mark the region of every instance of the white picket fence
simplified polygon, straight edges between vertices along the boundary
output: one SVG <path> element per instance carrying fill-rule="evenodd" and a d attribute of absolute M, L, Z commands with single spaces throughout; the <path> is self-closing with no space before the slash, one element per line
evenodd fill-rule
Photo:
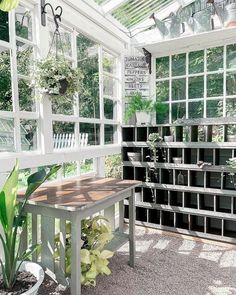
<path fill-rule="evenodd" d="M 73 133 L 63 133 L 61 134 L 54 134 L 53 139 L 54 145 L 54 149 L 71 148 L 75 147 L 75 134 Z M 79 146 L 84 147 L 88 145 L 88 133 L 80 133 L 79 136 Z"/>

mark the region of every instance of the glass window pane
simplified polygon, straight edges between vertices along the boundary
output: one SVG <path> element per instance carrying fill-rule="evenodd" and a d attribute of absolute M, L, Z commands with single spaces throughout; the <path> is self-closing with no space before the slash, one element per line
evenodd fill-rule
<path fill-rule="evenodd" d="M 113 97 L 117 97 L 117 81 L 114 79 L 110 77 L 106 76 L 104 76 L 103 85 L 103 94 L 107 96 Z"/>
<path fill-rule="evenodd" d="M 117 126 L 113 125 L 105 125 L 105 133 L 104 131 L 105 137 L 105 144 L 113 144 L 117 142 Z"/>
<path fill-rule="evenodd" d="M 28 76 L 30 73 L 32 69 L 33 63 L 33 47 L 30 45 L 18 41 L 16 42 L 17 56 L 17 68 L 18 74 L 20 74 Z"/>
<path fill-rule="evenodd" d="M 21 150 L 26 151 L 38 150 L 37 149 L 37 121 L 35 120 L 28 120 L 22 119 L 21 121 L 20 119 L 20 123 L 21 141 Z"/>
<path fill-rule="evenodd" d="M 168 124 L 169 122 L 169 104 L 164 104 L 166 105 L 166 109 L 165 112 L 161 113 L 162 114 L 157 113 L 156 116 L 156 120 L 157 124 Z"/>
<path fill-rule="evenodd" d="M 80 168 L 80 173 L 83 174 L 89 173 L 94 171 L 94 163 L 93 159 L 86 159 L 81 163 Z"/>
<path fill-rule="evenodd" d="M 184 103 L 173 103 L 172 106 L 172 122 L 173 124 L 176 120 L 181 119 L 185 119 L 186 117 L 186 104 Z"/>
<path fill-rule="evenodd" d="M 199 76 L 195 77 L 190 77 L 189 80 L 189 99 L 202 98 L 204 97 L 204 77 L 202 76 Z"/>
<path fill-rule="evenodd" d="M 169 81 L 161 81 L 156 83 L 156 99 L 160 100 L 161 101 L 169 101 Z"/>
<path fill-rule="evenodd" d="M 60 38 L 56 35 L 53 41 L 53 36 L 56 28 L 54 22 L 48 22 L 49 26 L 49 42 L 51 49 L 50 48 L 51 52 L 56 52 L 56 48 L 58 53 L 64 56 L 68 56 L 71 57 L 72 55 L 72 33 L 61 26 L 60 27 Z M 56 45 L 57 43 L 57 47 Z"/>
<path fill-rule="evenodd" d="M 75 147 L 75 123 L 67 122 L 53 122 L 53 137 L 54 149 L 73 148 Z"/>
<path fill-rule="evenodd" d="M 203 101 L 198 101 L 196 102 L 190 102 L 189 105 L 189 119 L 199 118 L 203 118 L 204 110 L 204 105 Z"/>
<path fill-rule="evenodd" d="M 57 114 L 69 115 L 73 115 L 74 113 L 74 107 L 75 105 L 73 101 L 69 101 L 57 100 L 53 99 L 52 102 L 52 113 Z"/>
<path fill-rule="evenodd" d="M 212 74 L 207 76 L 207 97 L 212 97 L 223 96 L 223 74 Z"/>
<path fill-rule="evenodd" d="M 0 52 L 0 110 L 8 111 L 12 111 L 12 98 L 11 79 L 11 66 L 10 55 L 10 51 L 4 51 Z"/>
<path fill-rule="evenodd" d="M 169 58 L 168 56 L 166 57 L 161 57 L 156 59 L 156 77 L 157 79 L 169 77 Z"/>
<path fill-rule="evenodd" d="M 182 54 L 180 54 L 172 56 L 172 76 L 178 76 L 185 75 L 186 73 L 186 54 L 184 53 Z"/>
<path fill-rule="evenodd" d="M 117 73 L 117 66 L 116 62 L 117 58 L 112 55 L 104 51 L 103 52 L 103 70 L 110 73 L 115 74 Z"/>
<path fill-rule="evenodd" d="M 226 78 L 226 95 L 236 95 L 236 72 L 231 72 L 233 73 L 227 73 Z"/>
<path fill-rule="evenodd" d="M 6 119 L 0 118 L 0 152 L 15 152 L 15 137 L 14 132 L 15 134 L 14 128 L 15 130 L 14 124 L 14 120 L 12 119 Z"/>
<path fill-rule="evenodd" d="M 186 98 L 186 79 L 176 79 L 172 80 L 172 100 L 185 100 Z"/>
<path fill-rule="evenodd" d="M 8 13 L 6 12 L 4 12 L 0 10 L 0 39 L 1 40 L 8 42 L 9 42 L 9 28 L 8 17 Z"/>
<path fill-rule="evenodd" d="M 105 98 L 104 99 L 104 115 L 106 119 L 108 119 L 115 120 L 116 118 L 116 102 L 112 100 Z"/>
<path fill-rule="evenodd" d="M 191 52 L 189 54 L 189 74 L 201 73 L 204 72 L 204 52 L 202 49 L 201 51 L 197 51 Z"/>
<path fill-rule="evenodd" d="M 32 16 L 30 11 L 24 7 L 20 5 L 18 5 L 18 6 L 15 10 L 15 23 L 16 35 L 20 37 L 28 40 L 32 40 Z"/>
<path fill-rule="evenodd" d="M 223 54 L 224 48 L 222 47 L 215 47 L 217 48 L 212 48 L 207 50 L 207 71 L 212 71 L 223 70 Z"/>
<path fill-rule="evenodd" d="M 84 77 L 82 81 L 81 87 L 83 90 L 80 94 L 79 98 L 80 116 L 87 118 L 100 118 L 99 95 L 99 77 L 98 54 L 98 45 L 89 39 L 85 37 L 80 33 L 77 38 L 78 65 Z"/>
<path fill-rule="evenodd" d="M 235 68 L 236 68 L 236 44 L 232 44 L 227 46 L 227 67 L 228 69 Z"/>
<path fill-rule="evenodd" d="M 84 123 L 80 123 L 80 133 L 82 134 L 84 133 L 87 137 L 87 144 L 90 145 L 99 145 L 100 143 L 100 125 L 98 124 Z"/>
<path fill-rule="evenodd" d="M 207 117 L 214 117 L 212 118 L 217 117 L 221 117 L 223 114 L 223 100 L 210 100 L 208 101 L 207 102 Z"/>
<path fill-rule="evenodd" d="M 63 166 L 63 175 L 65 178 L 72 177 L 77 175 L 77 163 L 75 162 L 71 162 L 69 163 L 64 163 Z"/>
<path fill-rule="evenodd" d="M 19 100 L 20 110 L 27 111 L 34 111 L 36 110 L 35 99 L 35 93 L 31 86 L 31 82 L 27 80 L 23 79 L 19 79 L 18 82 Z"/>
<path fill-rule="evenodd" d="M 226 116 L 229 117 L 235 117 L 236 115 L 236 98 L 231 98 L 233 99 L 227 99 L 226 102 Z"/>

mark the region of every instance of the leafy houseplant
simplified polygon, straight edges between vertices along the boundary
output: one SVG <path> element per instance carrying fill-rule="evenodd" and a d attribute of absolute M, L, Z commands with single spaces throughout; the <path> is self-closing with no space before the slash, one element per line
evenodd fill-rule
<path fill-rule="evenodd" d="M 7 12 L 8 12 L 14 9 L 18 6 L 19 0 L 0 0 L 0 10 Z"/>
<path fill-rule="evenodd" d="M 4 261 L 0 260 L 3 284 L 5 289 L 10 292 L 10 291 L 14 290 L 14 286 L 16 282 L 19 271 L 22 264 L 31 254 L 39 248 L 39 245 L 33 245 L 22 253 L 21 253 L 20 249 L 22 241 L 22 236 L 21 234 L 23 229 L 26 224 L 26 219 L 24 215 L 24 208 L 29 198 L 34 191 L 53 174 L 57 172 L 60 166 L 54 166 L 48 174 L 43 170 L 35 173 L 28 177 L 26 190 L 24 199 L 20 202 L 17 201 L 17 188 L 19 176 L 19 167 L 17 162 L 0 193 L 0 220 L 2 228 L 2 233 L 0 233 L 0 240 L 3 247 Z"/>
<path fill-rule="evenodd" d="M 107 260 L 113 256 L 113 252 L 104 249 L 105 245 L 112 240 L 113 236 L 111 229 L 106 219 L 102 216 L 95 216 L 97 217 L 82 220 L 81 237 L 82 238 L 81 245 L 81 284 L 85 285 L 89 285 L 96 286 L 96 277 L 100 274 L 110 275 L 111 271 L 108 267 L 109 261 Z M 71 224 L 68 222 L 66 226 L 66 273 L 70 275 L 71 269 Z M 60 237 L 58 233 L 55 239 L 55 258 L 59 260 L 60 241 Z"/>
<path fill-rule="evenodd" d="M 228 125 L 227 140 L 229 142 L 235 142 L 236 140 L 236 125 L 230 125 L 229 127 Z"/>
<path fill-rule="evenodd" d="M 65 60 L 64 58 L 54 57 L 49 56 L 49 57 L 39 61 L 36 66 L 36 69 L 34 75 L 34 84 L 40 91 L 48 94 L 52 100 L 55 95 L 57 101 L 61 99 L 63 101 L 72 101 L 74 95 L 80 91 L 80 87 L 81 83 L 82 75 L 78 68 L 73 68 L 69 61 Z"/>
<path fill-rule="evenodd" d="M 162 102 L 158 100 L 157 101 L 153 101 L 142 96 L 141 92 L 137 92 L 132 96 L 127 99 L 128 106 L 125 113 L 125 120 L 126 122 L 130 119 L 136 114 L 136 118 L 137 124 L 150 124 L 151 122 L 152 116 L 151 116 L 155 111 L 157 114 L 161 114 L 165 112 L 166 112 L 167 105 L 162 104 Z"/>
<path fill-rule="evenodd" d="M 235 169 L 236 172 L 236 158 L 234 157 L 235 158 L 231 158 L 225 163 L 227 163 L 226 166 L 226 168 L 230 168 Z M 236 173 L 234 172 L 230 172 L 232 173 L 229 173 L 230 178 L 230 182 L 233 184 L 235 189 L 236 189 Z"/>

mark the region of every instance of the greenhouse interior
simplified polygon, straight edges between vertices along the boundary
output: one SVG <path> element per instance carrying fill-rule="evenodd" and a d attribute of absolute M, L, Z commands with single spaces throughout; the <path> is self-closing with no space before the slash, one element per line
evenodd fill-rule
<path fill-rule="evenodd" d="M 236 0 L 20 0 L 0 0 L 0 295 L 123 295 L 236 295 Z"/>

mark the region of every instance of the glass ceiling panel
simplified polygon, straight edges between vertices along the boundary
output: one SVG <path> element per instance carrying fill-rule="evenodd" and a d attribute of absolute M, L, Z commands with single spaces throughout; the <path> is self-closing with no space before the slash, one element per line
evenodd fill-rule
<path fill-rule="evenodd" d="M 125 26 L 125 27 L 130 28 L 135 25 L 148 18 L 153 12 L 157 12 L 160 9 L 172 2 L 174 0 L 130 0 L 128 1 L 113 12 L 112 15 Z M 96 2 L 100 1 L 104 1 L 102 0 L 96 0 Z"/>
<path fill-rule="evenodd" d="M 96 3 L 100 5 L 102 5 L 109 1 L 110 0 L 95 0 Z"/>

